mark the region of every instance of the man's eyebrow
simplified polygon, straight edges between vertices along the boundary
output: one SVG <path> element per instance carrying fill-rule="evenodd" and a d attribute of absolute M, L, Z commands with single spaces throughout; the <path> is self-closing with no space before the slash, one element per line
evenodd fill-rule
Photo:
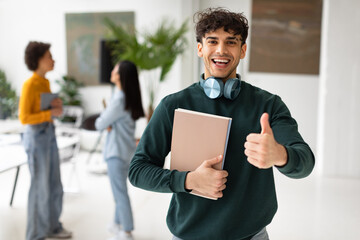
<path fill-rule="evenodd" d="M 234 36 L 232 37 L 228 37 L 225 39 L 230 40 L 236 40 L 240 41 L 240 39 L 238 37 Z"/>
<path fill-rule="evenodd" d="M 227 37 L 226 40 L 233 40 L 240 41 L 240 39 L 239 38 L 235 36 L 230 36 L 232 37 Z M 209 36 L 205 38 L 207 39 L 205 40 L 211 39 L 216 40 L 220 39 L 217 37 Z"/>
<path fill-rule="evenodd" d="M 207 39 L 205 40 L 210 39 L 219 39 L 216 37 L 209 36 L 205 38 Z"/>

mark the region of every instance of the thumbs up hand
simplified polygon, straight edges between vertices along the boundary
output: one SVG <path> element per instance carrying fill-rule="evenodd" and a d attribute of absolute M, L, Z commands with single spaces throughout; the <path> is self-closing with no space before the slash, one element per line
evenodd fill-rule
<path fill-rule="evenodd" d="M 267 113 L 263 113 L 260 119 L 261 130 L 261 134 L 266 134 L 273 135 L 273 134 L 269 121 L 269 114 Z"/>
<path fill-rule="evenodd" d="M 245 154 L 248 158 L 248 162 L 253 165 L 257 167 L 262 169 L 266 169 L 271 167 L 275 165 L 278 166 L 284 166 L 287 162 L 287 154 L 286 150 L 284 146 L 276 142 L 269 121 L 269 115 L 264 112 L 260 119 L 261 130 L 260 134 L 256 133 L 252 133 L 247 136 L 245 144 Z"/>

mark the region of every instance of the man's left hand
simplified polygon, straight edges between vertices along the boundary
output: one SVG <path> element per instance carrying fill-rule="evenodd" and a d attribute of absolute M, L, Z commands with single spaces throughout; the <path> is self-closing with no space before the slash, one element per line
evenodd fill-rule
<path fill-rule="evenodd" d="M 263 113 L 260 119 L 261 133 L 252 133 L 247 136 L 245 144 L 245 154 L 249 163 L 257 167 L 262 169 L 266 169 L 271 167 L 275 165 L 278 166 L 284 166 L 287 162 L 287 154 L 286 150 L 284 146 L 276 142 L 274 137 L 273 132 L 270 126 L 268 113 Z"/>

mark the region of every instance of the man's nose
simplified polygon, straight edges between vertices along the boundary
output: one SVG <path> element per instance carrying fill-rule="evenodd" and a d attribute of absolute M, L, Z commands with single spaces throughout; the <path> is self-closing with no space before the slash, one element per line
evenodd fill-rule
<path fill-rule="evenodd" d="M 217 47 L 216 52 L 217 54 L 222 55 L 227 53 L 227 48 L 225 44 L 225 43 L 220 42 Z"/>

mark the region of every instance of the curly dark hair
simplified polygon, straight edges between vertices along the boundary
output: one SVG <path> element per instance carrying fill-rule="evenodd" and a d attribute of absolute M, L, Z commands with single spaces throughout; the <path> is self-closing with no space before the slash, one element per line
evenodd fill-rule
<path fill-rule="evenodd" d="M 230 11 L 224 8 L 208 8 L 202 11 L 200 11 L 194 14 L 194 21 L 196 24 L 195 28 L 196 34 L 196 41 L 201 43 L 203 38 L 205 34 L 216 30 L 224 27 L 224 31 L 233 33 L 241 36 L 241 42 L 243 45 L 246 41 L 248 34 L 248 21 L 246 17 L 241 13 L 230 12 Z"/>
<path fill-rule="evenodd" d="M 50 48 L 51 44 L 41 42 L 31 41 L 30 41 L 27 46 L 25 50 L 25 63 L 27 66 L 29 70 L 34 71 L 38 68 L 39 60 L 40 58 L 44 56 L 44 55 Z"/>

